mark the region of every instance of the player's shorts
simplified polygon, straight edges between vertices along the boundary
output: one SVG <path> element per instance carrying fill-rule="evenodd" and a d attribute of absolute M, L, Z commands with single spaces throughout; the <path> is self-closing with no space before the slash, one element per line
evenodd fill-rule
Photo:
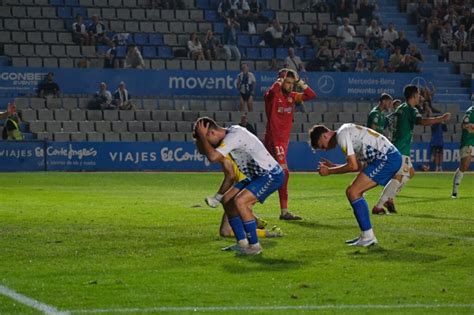
<path fill-rule="evenodd" d="M 470 157 L 468 156 L 474 157 L 474 146 L 462 146 L 460 149 L 460 153 L 461 159 L 463 158 Z"/>
<path fill-rule="evenodd" d="M 245 179 L 246 177 L 240 170 L 235 162 L 231 157 L 232 156 L 228 155 L 227 154 L 226 159 L 230 161 L 232 165 L 233 171 L 235 175 L 234 182 L 239 182 Z"/>
<path fill-rule="evenodd" d="M 248 101 L 252 95 L 253 94 L 245 93 L 240 93 L 240 95 L 244 101 Z"/>
<path fill-rule="evenodd" d="M 398 172 L 397 171 L 396 175 L 408 176 L 409 178 L 410 174 L 410 169 L 413 167 L 410 156 L 402 155 L 402 166 Z"/>
<path fill-rule="evenodd" d="M 441 145 L 432 145 L 431 148 L 431 154 L 436 153 L 442 153 L 443 151 L 443 146 Z"/>
<path fill-rule="evenodd" d="M 395 152 L 388 154 L 386 160 L 375 160 L 374 162 L 370 163 L 363 169 L 363 173 L 375 182 L 380 185 L 385 186 L 397 173 L 402 167 L 402 155 L 396 150 Z"/>
<path fill-rule="evenodd" d="M 264 202 L 266 198 L 281 187 L 284 181 L 285 176 L 282 168 L 278 165 L 265 175 L 251 178 L 247 178 L 234 185 L 234 187 L 240 190 L 246 189 L 252 193 L 256 197 L 260 203 Z"/>
<path fill-rule="evenodd" d="M 280 165 L 287 164 L 287 159 L 286 159 L 288 148 L 288 143 L 281 143 L 270 141 L 269 142 L 266 138 L 265 145 L 266 148 L 269 152 L 276 160 Z"/>

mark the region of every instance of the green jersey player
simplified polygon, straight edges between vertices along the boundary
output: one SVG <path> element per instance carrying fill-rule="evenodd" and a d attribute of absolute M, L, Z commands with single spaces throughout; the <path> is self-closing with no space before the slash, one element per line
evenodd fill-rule
<path fill-rule="evenodd" d="M 462 133 L 460 151 L 461 159 L 459 168 L 456 170 L 455 175 L 453 181 L 452 198 L 457 198 L 458 188 L 461 182 L 463 177 L 463 173 L 469 168 L 471 160 L 474 155 L 474 106 L 471 106 L 466 112 L 463 118 L 462 125 Z"/>
<path fill-rule="evenodd" d="M 379 99 L 379 104 L 370 111 L 368 119 L 367 126 L 381 134 L 384 134 L 384 129 L 388 126 L 388 122 L 384 111 L 388 111 L 392 105 L 393 98 L 387 93 L 383 93 Z"/>
<path fill-rule="evenodd" d="M 393 135 L 392 142 L 402 155 L 403 166 L 393 179 L 386 185 L 382 194 L 376 205 L 371 212 L 374 214 L 385 214 L 384 205 L 391 214 L 396 212 L 393 200 L 396 195 L 402 188 L 407 181 L 414 176 L 414 169 L 411 162 L 410 153 L 414 126 L 417 125 L 427 126 L 448 121 L 451 117 L 451 113 L 446 113 L 441 116 L 427 118 L 423 118 L 416 108 L 420 100 L 420 94 L 417 86 L 409 85 L 404 88 L 404 94 L 406 102 L 400 105 L 396 110 L 394 114 L 394 123 L 395 129 Z"/>

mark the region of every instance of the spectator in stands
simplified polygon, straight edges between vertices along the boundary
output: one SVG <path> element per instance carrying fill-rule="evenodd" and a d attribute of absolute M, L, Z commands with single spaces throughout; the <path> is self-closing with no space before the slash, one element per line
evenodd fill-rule
<path fill-rule="evenodd" d="M 438 40 L 439 40 L 442 27 L 441 19 L 438 16 L 438 11 L 433 9 L 431 17 L 428 19 L 428 23 L 426 33 L 426 42 L 434 48 L 438 48 L 439 46 Z"/>
<path fill-rule="evenodd" d="M 83 45 L 90 45 L 90 37 L 87 31 L 87 29 L 84 23 L 83 24 L 83 19 L 81 15 L 76 15 L 75 20 L 75 21 L 72 25 L 72 36 L 74 43 L 75 43 L 82 46 Z"/>
<path fill-rule="evenodd" d="M 350 69 L 350 63 L 349 59 L 347 55 L 347 51 L 344 47 L 340 47 L 337 56 L 335 57 L 334 62 L 332 67 L 334 71 L 341 72 L 348 72 Z"/>
<path fill-rule="evenodd" d="M 133 110 L 135 109 L 135 105 L 131 102 L 131 96 L 126 88 L 125 84 L 122 80 L 119 84 L 118 88 L 115 92 L 113 98 L 112 104 L 116 106 L 118 109 L 123 110 Z"/>
<path fill-rule="evenodd" d="M 358 15 L 359 22 L 363 25 L 367 25 L 368 22 L 373 20 L 374 16 L 374 14 L 373 14 L 376 9 L 376 5 L 374 4 L 370 4 L 368 0 L 362 0 L 362 2 L 358 1 L 359 5 L 359 7 L 357 11 Z"/>
<path fill-rule="evenodd" d="M 313 28 L 311 38 L 311 43 L 312 47 L 316 49 L 320 47 L 321 46 L 323 42 L 327 40 L 328 34 L 327 26 L 326 26 L 320 21 L 319 20 L 317 28 Z"/>
<path fill-rule="evenodd" d="M 449 22 L 444 22 L 443 25 L 440 36 L 440 44 L 441 58 L 446 62 L 448 62 L 449 58 L 449 51 L 453 50 L 455 44 L 455 40 L 451 25 Z"/>
<path fill-rule="evenodd" d="M 253 97 L 255 90 L 256 80 L 254 74 L 249 71 L 248 64 L 244 63 L 241 66 L 241 72 L 237 78 L 237 88 L 240 94 L 240 111 L 244 113 L 246 105 L 249 112 L 253 111 Z"/>
<path fill-rule="evenodd" d="M 116 109 L 116 107 L 112 102 L 112 96 L 111 92 L 107 89 L 107 85 L 105 82 L 101 82 L 99 88 L 99 90 L 95 93 L 94 98 L 90 103 L 89 105 L 89 109 L 94 110 L 103 110 Z"/>
<path fill-rule="evenodd" d="M 353 26 L 349 24 L 349 20 L 348 18 L 344 18 L 344 24 L 338 27 L 337 36 L 341 41 L 341 43 L 347 47 L 347 48 L 352 49 L 355 47 L 356 43 L 355 44 L 353 37 L 357 35 Z"/>
<path fill-rule="evenodd" d="M 205 56 L 207 60 L 216 60 L 217 58 L 217 49 L 218 49 L 220 45 L 219 41 L 216 37 L 215 38 L 211 29 L 210 29 L 206 31 L 206 35 L 203 41 L 203 48 Z"/>
<path fill-rule="evenodd" d="M 418 63 L 418 59 L 414 57 L 409 54 L 405 54 L 402 58 L 401 62 L 396 70 L 396 72 L 401 72 L 408 73 L 419 72 Z"/>
<path fill-rule="evenodd" d="M 309 63 L 308 61 L 307 68 L 306 66 L 307 71 L 329 71 L 329 70 L 331 66 L 331 50 L 328 48 L 327 41 L 317 52 L 314 59 L 312 59 Z"/>
<path fill-rule="evenodd" d="M 14 102 L 10 102 L 7 107 L 7 111 L 3 113 L 0 113 L 0 119 L 5 120 L 3 127 L 2 134 L 2 140 L 25 140 L 20 130 L 21 119 L 16 111 L 16 106 Z"/>
<path fill-rule="evenodd" d="M 459 22 L 458 16 L 457 16 L 456 12 L 453 7 L 451 7 L 448 9 L 448 13 L 445 15 L 444 20 L 445 22 L 449 22 L 452 27 L 454 28 L 458 26 Z"/>
<path fill-rule="evenodd" d="M 409 47 L 409 49 L 408 54 L 412 57 L 417 61 L 417 63 L 423 62 L 423 57 L 421 53 L 421 52 L 416 45 L 417 44 L 411 44 Z"/>
<path fill-rule="evenodd" d="M 261 2 L 262 1 L 256 0 L 251 0 L 249 1 L 250 13 L 250 21 L 251 21 L 256 24 L 256 23 L 260 22 L 261 23 L 268 23 L 268 19 L 267 17 L 263 15 L 264 7 Z"/>
<path fill-rule="evenodd" d="M 419 109 L 420 113 L 427 113 L 431 115 L 431 114 L 436 113 L 441 113 L 441 111 L 440 110 L 433 107 L 433 99 L 435 92 L 436 94 L 436 89 L 432 82 L 429 82 L 431 86 L 431 90 L 428 85 L 426 85 L 420 89 L 421 102 L 421 106 Z"/>
<path fill-rule="evenodd" d="M 357 60 L 355 70 L 355 72 L 369 72 L 368 68 L 367 68 L 366 64 L 364 64 L 363 60 Z"/>
<path fill-rule="evenodd" d="M 300 43 L 296 40 L 296 36 L 300 31 L 300 29 L 298 25 L 294 22 L 290 21 L 291 22 L 288 22 L 287 26 L 284 32 L 284 46 L 289 47 L 301 47 Z"/>
<path fill-rule="evenodd" d="M 457 51 L 461 51 L 468 50 L 468 35 L 466 31 L 465 30 L 465 26 L 464 24 L 460 24 L 459 28 L 454 34 L 455 46 Z"/>
<path fill-rule="evenodd" d="M 383 35 L 383 33 L 382 29 L 378 24 L 376 20 L 372 20 L 370 25 L 366 30 L 365 35 L 365 39 L 367 44 L 369 48 L 373 50 L 379 47 L 380 47 L 380 43 L 382 39 Z"/>
<path fill-rule="evenodd" d="M 354 52 L 354 58 L 356 63 L 360 60 L 365 64 L 363 65 L 367 65 L 367 63 L 369 56 L 366 45 L 363 43 L 359 43 L 361 44 L 358 44 L 356 49 Z"/>
<path fill-rule="evenodd" d="M 390 64 L 389 68 L 390 72 L 393 72 L 397 71 L 402 62 L 403 56 L 401 53 L 401 51 L 400 47 L 396 46 L 395 49 L 394 53 L 390 56 Z"/>
<path fill-rule="evenodd" d="M 383 40 L 385 41 L 391 46 L 394 41 L 399 38 L 398 32 L 394 29 L 394 25 L 393 23 L 389 23 L 388 28 L 384 31 L 383 36 Z"/>
<path fill-rule="evenodd" d="M 390 50 L 387 46 L 386 41 L 381 41 L 381 46 L 377 49 L 376 50 L 374 54 L 376 61 L 376 66 L 374 70 L 374 72 L 386 72 L 386 67 L 389 63 L 390 57 Z"/>
<path fill-rule="evenodd" d="M 405 33 L 404 31 L 400 31 L 399 34 L 399 38 L 397 39 L 393 42 L 393 46 L 398 47 L 396 46 L 400 47 L 401 53 L 404 54 L 405 54 L 410 44 L 410 43 L 405 37 Z"/>
<path fill-rule="evenodd" d="M 38 97 L 44 98 L 53 97 L 59 97 L 60 88 L 58 84 L 54 81 L 54 74 L 51 72 L 49 72 L 46 77 L 39 85 L 37 90 L 38 92 Z"/>
<path fill-rule="evenodd" d="M 265 31 L 263 36 L 265 44 L 271 47 L 275 48 L 279 46 L 282 46 L 284 42 L 283 35 L 283 28 L 280 23 L 277 19 L 274 19 L 271 24 Z"/>
<path fill-rule="evenodd" d="M 335 0 L 335 5 L 336 9 L 335 14 L 339 25 L 343 24 L 343 19 L 348 18 L 349 14 L 353 13 L 352 0 Z"/>
<path fill-rule="evenodd" d="M 115 41 L 111 41 L 110 46 L 105 55 L 104 64 L 104 68 L 118 68 L 117 51 L 117 41 L 113 40 Z"/>
<path fill-rule="evenodd" d="M 219 3 L 217 11 L 219 15 L 223 20 L 227 20 L 230 17 L 234 17 L 234 11 L 235 7 L 232 2 L 231 0 L 223 0 Z"/>
<path fill-rule="evenodd" d="M 470 30 L 474 23 L 474 15 L 473 17 L 471 11 L 467 6 L 463 11 L 463 15 L 460 19 L 460 24 L 462 24 L 465 26 L 465 30 Z"/>
<path fill-rule="evenodd" d="M 256 136 L 257 136 L 257 133 L 254 127 L 249 123 L 247 113 L 243 113 L 241 117 L 241 120 L 239 125 L 245 128 L 250 132 Z"/>
<path fill-rule="evenodd" d="M 91 18 L 91 23 L 88 25 L 87 30 L 88 33 L 90 38 L 90 43 L 93 45 L 100 43 L 107 44 L 109 44 L 110 40 L 106 35 L 106 27 L 104 23 L 100 21 L 100 18 L 96 15 L 94 14 Z"/>
<path fill-rule="evenodd" d="M 226 60 L 231 60 L 232 55 L 236 61 L 240 62 L 241 56 L 240 52 L 237 46 L 237 31 L 240 26 L 238 22 L 232 17 L 229 17 L 224 27 L 223 36 L 223 46 L 226 53 Z"/>
<path fill-rule="evenodd" d="M 309 4 L 309 8 L 313 11 L 317 12 L 318 13 L 328 13 L 330 12 L 330 8 L 326 0 L 311 0 Z"/>
<path fill-rule="evenodd" d="M 299 72 L 305 72 L 305 66 L 303 62 L 299 56 L 295 55 L 295 53 L 294 48 L 290 47 L 288 50 L 288 55 L 285 59 L 284 64 L 285 68 L 291 69 L 296 71 Z"/>
<path fill-rule="evenodd" d="M 428 23 L 428 19 L 431 17 L 433 8 L 432 7 L 428 2 L 427 0 L 422 0 L 418 7 L 416 11 L 416 15 L 418 27 L 418 34 L 425 34 L 427 29 Z"/>
<path fill-rule="evenodd" d="M 239 23 L 241 27 L 241 31 L 247 32 L 249 31 L 250 13 L 250 8 L 248 2 L 245 0 L 235 0 L 234 4 L 233 4 L 235 8 L 234 12 L 234 16 Z"/>
<path fill-rule="evenodd" d="M 187 43 L 187 47 L 189 51 L 189 55 L 191 59 L 196 60 L 204 60 L 204 54 L 202 45 L 199 39 L 196 34 L 194 32 L 190 34 L 190 36 L 189 40 Z"/>
<path fill-rule="evenodd" d="M 127 48 L 127 55 L 126 53 L 124 68 L 127 68 L 142 69 L 145 67 L 144 60 L 138 48 L 135 44 L 130 44 Z"/>

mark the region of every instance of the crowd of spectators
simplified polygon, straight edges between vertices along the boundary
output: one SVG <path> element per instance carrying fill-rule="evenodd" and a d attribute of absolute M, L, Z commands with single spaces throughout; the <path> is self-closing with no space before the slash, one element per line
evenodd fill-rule
<path fill-rule="evenodd" d="M 108 88 L 107 84 L 105 82 L 101 82 L 99 86 L 99 90 L 94 94 L 93 98 L 90 102 L 88 108 L 92 110 L 134 110 L 135 106 L 132 101 L 132 97 L 126 88 L 126 84 L 122 80 L 119 84 L 115 92 L 112 94 Z"/>

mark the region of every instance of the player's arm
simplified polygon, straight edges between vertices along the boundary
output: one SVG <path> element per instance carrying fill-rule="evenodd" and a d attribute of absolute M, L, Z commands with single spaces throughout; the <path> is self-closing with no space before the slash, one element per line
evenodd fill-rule
<path fill-rule="evenodd" d="M 320 162 L 319 169 L 319 174 L 322 176 L 328 176 L 334 174 L 342 174 L 350 172 L 354 172 L 359 170 L 361 166 L 357 160 L 355 154 L 352 154 L 346 157 L 346 163 L 339 165 L 335 165 L 330 167 L 326 164 Z"/>
<path fill-rule="evenodd" d="M 224 174 L 224 178 L 216 194 L 215 195 L 206 197 L 205 201 L 210 207 L 214 208 L 218 207 L 222 199 L 224 194 L 231 188 L 234 183 L 235 179 L 235 174 L 232 163 L 226 158 L 221 162 L 221 168 Z"/>
<path fill-rule="evenodd" d="M 449 112 L 439 116 L 435 117 L 423 118 L 421 116 L 417 116 L 416 120 L 416 124 L 419 125 L 425 126 L 429 126 L 434 124 L 446 122 L 450 120 L 451 115 Z"/>
<path fill-rule="evenodd" d="M 303 89 L 303 93 L 296 93 L 295 99 L 297 102 L 306 101 L 313 99 L 316 97 L 316 94 L 312 88 L 308 86 L 307 82 L 306 84 L 302 79 L 298 79 L 300 80 L 297 80 L 296 85 Z"/>
<path fill-rule="evenodd" d="M 372 129 L 375 130 L 376 126 L 376 124 L 374 122 L 374 115 L 376 114 L 372 113 L 370 113 L 368 118 L 367 127 Z"/>

